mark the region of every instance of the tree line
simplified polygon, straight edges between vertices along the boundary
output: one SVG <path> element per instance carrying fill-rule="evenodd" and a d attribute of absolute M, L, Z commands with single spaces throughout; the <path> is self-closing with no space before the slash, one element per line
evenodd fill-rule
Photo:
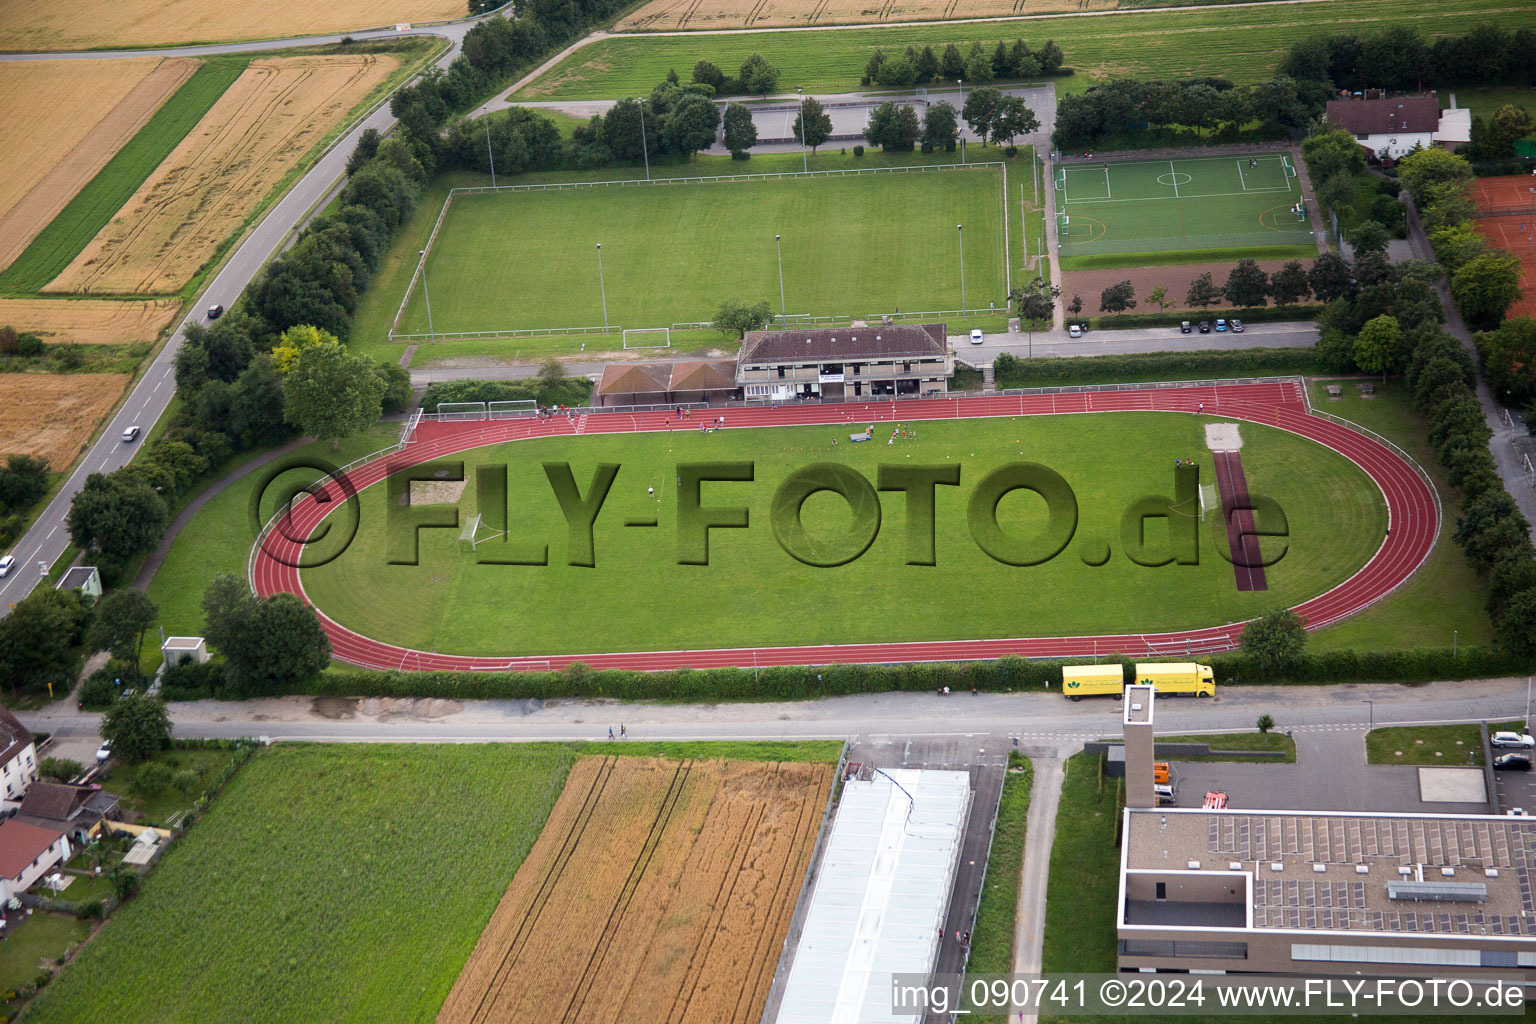
<path fill-rule="evenodd" d="M 1012 144 L 1015 138 L 1039 129 L 1038 118 L 1022 99 L 991 87 L 980 87 L 968 93 L 962 110 L 958 112 L 952 104 L 942 101 L 928 105 L 920 121 L 915 106 L 887 100 L 871 110 L 863 135 L 869 144 L 893 151 L 911 151 L 920 144 L 923 152 L 955 151 L 959 139 L 958 121 L 961 117 L 984 142 Z"/>
<path fill-rule="evenodd" d="M 1237 86 L 1225 78 L 1213 77 L 1182 80 L 1153 80 L 1119 79 L 1059 99 L 1053 141 L 1057 149 L 1068 152 L 1092 149 L 1108 140 L 1150 130 L 1193 129 L 1197 138 L 1209 137 L 1210 141 L 1233 141 L 1246 137 L 1265 139 L 1287 138 L 1300 133 L 1322 112 L 1331 91 L 1322 83 L 1301 81 L 1282 75 L 1248 86 Z M 1244 126 L 1257 121 L 1257 128 L 1245 133 Z"/>
<path fill-rule="evenodd" d="M 861 86 L 877 85 L 889 88 L 905 88 L 937 81 L 984 84 L 999 79 L 1024 79 L 1071 74 L 1064 66 L 1065 54 L 1053 40 L 1048 40 L 1040 50 L 1033 52 L 1023 39 L 1016 39 L 1013 44 L 998 40 L 989 57 L 981 41 L 974 42 L 964 57 L 955 43 L 948 43 L 939 54 L 928 44 L 919 50 L 914 44 L 890 55 L 878 46 L 869 58 L 861 79 Z"/>
<path fill-rule="evenodd" d="M 1280 61 L 1278 73 L 1300 81 L 1323 83 L 1331 89 L 1360 90 L 1372 88 L 1396 91 L 1416 91 L 1435 86 L 1536 85 L 1536 32 L 1529 28 L 1511 30 L 1494 23 L 1484 23 L 1463 35 L 1440 35 L 1428 41 L 1413 27 L 1392 27 L 1365 34 L 1345 32 L 1311 36 L 1293 43 Z"/>

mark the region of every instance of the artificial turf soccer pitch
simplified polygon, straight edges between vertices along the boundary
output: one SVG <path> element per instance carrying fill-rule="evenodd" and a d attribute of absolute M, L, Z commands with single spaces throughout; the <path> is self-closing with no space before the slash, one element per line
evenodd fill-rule
<path fill-rule="evenodd" d="M 677 183 L 587 185 L 551 190 L 508 190 L 453 195 L 425 261 L 426 288 L 416 282 L 397 330 L 402 334 L 461 333 L 580 327 L 652 328 L 713 320 L 721 302 L 768 303 L 780 310 L 779 260 L 774 235 L 781 236 L 784 304 L 791 315 L 864 317 L 895 312 L 960 310 L 962 233 L 967 309 L 1006 306 L 1004 173 L 996 163 L 962 169 Z"/>
<path fill-rule="evenodd" d="M 1359 468 L 1334 452 L 1284 431 L 1244 422 L 1243 460 L 1252 494 L 1275 498 L 1287 516 L 1288 539 L 1263 541 L 1266 560 L 1285 544 L 1285 555 L 1268 570 L 1269 591 L 1238 593 L 1216 510 L 1200 529 L 1200 564 L 1145 568 L 1124 556 L 1121 517 L 1135 499 L 1174 493 L 1174 461 L 1195 458 L 1205 483 L 1216 480 L 1202 427 L 1214 418 L 1171 413 L 1128 412 L 921 422 L 916 437 L 886 444 L 892 425 L 876 423 L 874 443 L 849 444 L 849 432 L 866 424 L 551 438 L 514 442 L 462 453 L 466 486 L 458 501 L 460 523 L 477 511 L 476 466 L 507 466 L 510 535 L 519 545 L 548 543 L 548 566 L 489 565 L 478 558 L 507 558 L 506 545 L 487 540 L 471 552 L 453 528 L 420 530 L 418 565 L 388 565 L 386 487 L 378 484 L 360 493 L 357 536 L 338 558 L 301 574 L 308 599 L 341 624 L 376 639 L 421 649 L 468 655 L 522 655 L 1163 631 L 1237 621 L 1317 595 L 1356 572 L 1380 545 L 1387 524 L 1379 490 Z M 875 482 L 879 466 L 961 465 L 960 485 L 936 488 L 935 566 L 908 565 L 906 496 L 882 492 L 880 532 L 861 557 L 832 569 L 799 563 L 779 546 L 769 514 L 775 489 L 794 471 L 821 461 L 845 464 Z M 1074 491 L 1080 515 L 1073 539 L 1056 559 L 1031 567 L 1006 566 L 981 552 L 967 525 L 967 503 L 978 481 L 1003 463 L 1037 462 L 1062 474 Z M 708 565 L 678 565 L 677 465 L 721 460 L 753 462 L 754 481 L 702 484 L 703 506 L 747 506 L 747 528 L 710 530 Z M 580 494 L 587 495 L 598 462 L 621 466 L 594 524 L 594 566 L 569 566 L 568 528 L 540 463 L 568 462 Z M 1015 491 L 998 504 L 999 524 L 1019 538 L 1042 534 L 1045 503 L 1030 491 Z M 812 537 L 832 537 L 853 522 L 847 502 L 825 491 L 805 501 L 802 519 Z M 1146 536 L 1153 552 L 1166 542 L 1166 521 L 1149 519 Z M 1113 553 L 1100 568 L 1085 563 L 1107 541 Z M 626 528 L 625 520 L 655 517 L 656 528 Z"/>
<path fill-rule="evenodd" d="M 1140 264 L 1139 254 L 1182 251 L 1250 253 L 1267 258 L 1318 254 L 1309 219 L 1299 219 L 1292 207 L 1304 197 L 1286 156 L 1272 153 L 1260 155 L 1064 165 L 1056 170 L 1059 252 L 1064 269 L 1086 269 Z"/>

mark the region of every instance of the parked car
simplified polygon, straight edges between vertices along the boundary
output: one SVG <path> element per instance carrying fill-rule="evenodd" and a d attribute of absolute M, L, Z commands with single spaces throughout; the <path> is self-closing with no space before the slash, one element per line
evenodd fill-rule
<path fill-rule="evenodd" d="M 984 340 L 984 335 L 982 329 L 972 329 L 969 336 L 971 344 L 982 344 Z"/>
<path fill-rule="evenodd" d="M 1492 734 L 1490 742 L 1493 747 L 1510 748 L 1522 748 L 1527 749 L 1536 748 L 1536 737 L 1512 731 L 1499 731 Z"/>
<path fill-rule="evenodd" d="M 1072 338 L 1081 338 L 1083 334 L 1082 326 L 1075 324 L 1069 326 L 1069 336 Z"/>
<path fill-rule="evenodd" d="M 209 307 L 207 311 L 207 318 L 210 320 L 215 320 L 222 316 L 225 311 L 224 307 L 219 304 L 214 304 Z"/>
<path fill-rule="evenodd" d="M 1231 322 L 1231 330 L 1235 333 L 1243 333 L 1245 329 L 1243 321 L 1239 319 L 1233 319 Z"/>
<path fill-rule="evenodd" d="M 124 429 L 122 436 L 123 441 L 129 443 L 134 442 L 138 437 L 141 431 L 140 426 L 134 425 Z"/>
<path fill-rule="evenodd" d="M 1507 753 L 1494 758 L 1492 766 L 1494 770 L 1508 770 L 1529 771 L 1532 767 L 1532 761 L 1530 757 L 1521 753 Z"/>
<path fill-rule="evenodd" d="M 1226 319 L 1222 318 L 1218 318 L 1215 322 L 1215 328 L 1217 332 L 1226 332 L 1228 328 Z"/>
<path fill-rule="evenodd" d="M 1187 334 L 1192 332 L 1191 323 L 1188 321 L 1183 321 L 1180 326 L 1181 333 Z"/>
<path fill-rule="evenodd" d="M 111 740 L 104 740 L 96 753 L 95 757 L 98 763 L 104 762 L 110 758 L 112 746 Z"/>
<path fill-rule="evenodd" d="M 1199 333 L 1203 334 L 1210 333 L 1210 322 L 1202 320 L 1199 324 Z"/>
<path fill-rule="evenodd" d="M 15 557 L 8 554 L 0 558 L 0 578 L 6 577 L 15 564 Z"/>

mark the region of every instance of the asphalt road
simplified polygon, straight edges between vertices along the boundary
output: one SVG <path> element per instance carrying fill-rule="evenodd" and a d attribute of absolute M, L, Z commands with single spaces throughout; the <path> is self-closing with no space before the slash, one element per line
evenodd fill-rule
<path fill-rule="evenodd" d="M 174 356 L 185 336 L 186 324 L 202 322 L 209 304 L 230 306 L 267 262 L 343 176 L 346 162 L 363 131 L 372 128 L 382 132 L 395 122 L 385 100 L 341 137 L 278 203 L 274 204 L 190 305 L 188 315 L 148 365 L 97 440 L 77 464 L 62 488 L 11 550 L 18 563 L 0 583 L 0 618 L 8 614 L 12 605 L 27 596 L 40 581 L 44 571 L 62 555 L 69 542 L 67 515 L 71 503 L 90 473 L 111 472 L 127 464 L 144 438 L 130 444 L 120 440 L 125 427 L 138 424 L 146 435 L 165 410 L 174 394 Z M 119 58 L 129 56 L 168 56 L 254 51 L 340 41 L 338 35 L 212 46 L 135 51 L 98 51 L 57 54 L 0 54 L 0 60 Z M 410 32 L 449 38 L 452 45 L 436 63 L 444 68 L 457 52 L 465 34 L 480 18 Z M 392 29 L 352 34 L 356 39 L 401 35 Z"/>

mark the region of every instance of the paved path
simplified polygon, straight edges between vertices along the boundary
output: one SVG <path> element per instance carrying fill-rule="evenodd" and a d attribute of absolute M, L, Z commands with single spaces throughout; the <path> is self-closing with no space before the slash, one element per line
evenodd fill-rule
<path fill-rule="evenodd" d="M 1055 754 L 1032 759 L 1034 770 L 1016 915 L 1014 944 L 1015 952 L 1014 973 L 1024 974 L 1040 973 L 1042 966 L 1048 875 L 1056 821 L 1065 774 L 1065 758 L 1071 751 L 1067 749 Z M 1023 1020 L 1032 1024 L 1036 1015 L 1024 1015 Z"/>

